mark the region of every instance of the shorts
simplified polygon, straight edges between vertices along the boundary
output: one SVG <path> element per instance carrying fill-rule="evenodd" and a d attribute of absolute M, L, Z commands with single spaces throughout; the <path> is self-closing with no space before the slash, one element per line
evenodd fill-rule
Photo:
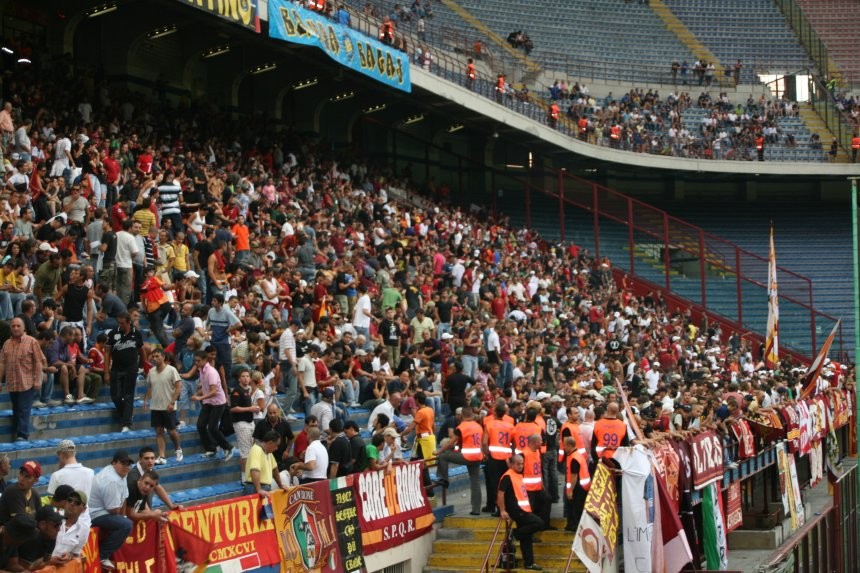
<path fill-rule="evenodd" d="M 169 431 L 176 430 L 176 419 L 174 412 L 155 410 L 151 410 L 151 427 L 155 428 L 162 427 Z"/>
<path fill-rule="evenodd" d="M 253 435 L 255 425 L 250 422 L 234 422 L 233 426 L 236 436 L 238 450 L 241 459 L 247 459 L 250 449 L 254 444 Z"/>

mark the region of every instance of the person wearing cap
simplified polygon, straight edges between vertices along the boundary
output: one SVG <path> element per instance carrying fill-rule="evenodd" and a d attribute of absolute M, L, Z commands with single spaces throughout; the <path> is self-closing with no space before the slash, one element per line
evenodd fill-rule
<path fill-rule="evenodd" d="M 74 490 L 68 494 L 63 503 L 63 510 L 64 522 L 60 525 L 51 557 L 50 564 L 59 566 L 74 559 L 79 559 L 89 537 L 91 523 L 87 507 L 88 495 L 80 490 Z"/>
<path fill-rule="evenodd" d="M 30 460 L 23 463 L 20 467 L 16 484 L 5 489 L 0 499 L 0 525 L 4 524 L 20 513 L 33 514 L 41 507 L 41 499 L 34 487 L 42 473 L 41 465 L 36 461 Z"/>
<path fill-rule="evenodd" d="M 53 495 L 59 487 L 64 485 L 69 486 L 76 490 L 80 490 L 88 494 L 91 489 L 94 477 L 94 471 L 78 462 L 76 458 L 76 445 L 71 439 L 64 439 L 57 445 L 58 469 L 52 473 L 47 490 L 48 494 Z"/>
<path fill-rule="evenodd" d="M 51 557 L 59 530 L 63 522 L 63 518 L 52 505 L 40 507 L 33 516 L 36 523 L 37 534 L 34 538 L 18 547 L 17 554 L 19 565 L 24 565 L 26 569 L 32 571 L 39 570 L 47 564 Z M 15 570 L 14 566 L 9 569 Z"/>
<path fill-rule="evenodd" d="M 132 529 L 132 522 L 124 513 L 125 503 L 129 494 L 126 479 L 133 463 L 126 450 L 117 450 L 114 455 L 110 464 L 104 468 L 96 475 L 88 502 L 92 525 L 100 528 L 99 549 L 102 569 L 115 570 L 116 566 L 111 559 L 113 555 L 122 545 Z"/>
<path fill-rule="evenodd" d="M 24 441 L 29 439 L 31 410 L 37 393 L 41 390 L 43 373 L 48 366 L 38 340 L 24 333 L 24 323 L 22 319 L 15 317 L 10 322 L 11 337 L 3 343 L 0 353 L 0 381 L 5 378 L 6 386 L 12 405 L 12 426 L 16 441 Z"/>
<path fill-rule="evenodd" d="M 127 312 L 117 315 L 117 328 L 108 332 L 108 339 L 105 349 L 105 369 L 104 382 L 110 385 L 111 397 L 116 409 L 116 414 L 122 424 L 123 432 L 131 431 L 134 403 L 135 388 L 137 381 L 138 370 L 145 362 L 142 333 L 132 324 L 131 315 Z"/>

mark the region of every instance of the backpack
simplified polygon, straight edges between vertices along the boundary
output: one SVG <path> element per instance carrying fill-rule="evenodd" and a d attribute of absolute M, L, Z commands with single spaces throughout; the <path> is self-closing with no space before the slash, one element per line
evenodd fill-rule
<path fill-rule="evenodd" d="M 508 529 L 506 536 L 501 546 L 498 565 L 502 570 L 509 571 L 517 568 L 516 550 L 513 533 L 512 529 Z"/>

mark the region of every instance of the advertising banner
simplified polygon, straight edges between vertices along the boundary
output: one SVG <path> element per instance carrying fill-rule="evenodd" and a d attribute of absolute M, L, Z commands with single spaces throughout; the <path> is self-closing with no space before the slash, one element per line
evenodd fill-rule
<path fill-rule="evenodd" d="M 721 438 L 713 431 L 708 431 L 689 438 L 692 454 L 692 464 L 694 487 L 698 490 L 710 484 L 720 480 L 723 476 L 723 448 Z"/>
<path fill-rule="evenodd" d="M 273 544 L 275 551 L 279 546 L 283 557 L 282 572 L 299 572 L 312 571 L 322 573 L 333 573 L 342 571 L 337 533 L 335 527 L 335 518 L 331 502 L 329 480 L 323 480 L 272 493 L 275 526 L 277 531 L 277 544 Z"/>
<path fill-rule="evenodd" d="M 207 564 L 207 571 L 261 571 L 280 571 L 281 557 L 276 540 L 274 519 L 260 519 L 261 498 L 255 494 L 226 501 L 208 503 L 185 510 L 170 512 L 168 520 L 172 543 L 169 547 L 184 562 L 197 565 Z"/>
<path fill-rule="evenodd" d="M 410 68 L 408 55 L 381 42 L 333 21 L 320 14 L 303 8 L 286 0 L 269 0 L 268 8 L 270 37 L 293 43 L 315 46 L 323 50 L 327 55 L 338 63 L 401 91 L 411 92 Z"/>
<path fill-rule="evenodd" d="M 190 5 L 207 12 L 259 33 L 260 31 L 260 24 L 257 0 L 180 0 L 182 3 Z"/>
<path fill-rule="evenodd" d="M 593 475 L 591 486 L 585 501 L 584 511 L 576 532 L 572 548 L 590 573 L 597 573 L 614 568 L 615 549 L 618 540 L 619 518 L 615 480 L 608 468 L 602 464 L 598 464 Z"/>
<path fill-rule="evenodd" d="M 395 547 L 424 535 L 431 529 L 435 519 L 422 484 L 421 461 L 396 466 L 392 472 L 378 471 L 365 472 L 353 476 L 357 508 L 364 554 L 368 555 Z"/>

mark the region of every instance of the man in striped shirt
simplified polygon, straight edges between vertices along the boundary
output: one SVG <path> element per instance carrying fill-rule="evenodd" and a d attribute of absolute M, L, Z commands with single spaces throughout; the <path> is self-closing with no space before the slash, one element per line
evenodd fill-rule
<path fill-rule="evenodd" d="M 0 351 L 0 380 L 5 379 L 13 411 L 13 426 L 17 441 L 25 441 L 29 438 L 30 414 L 36 391 L 41 389 L 43 372 L 46 367 L 46 360 L 37 340 L 25 333 L 23 320 L 17 317 L 10 320 L 11 338 L 6 341 Z"/>
<path fill-rule="evenodd" d="M 162 227 L 166 228 L 165 221 L 169 220 L 171 223 L 170 233 L 173 237 L 177 231 L 184 231 L 181 213 L 182 193 L 181 187 L 175 180 L 174 174 L 172 170 L 167 170 L 164 174 L 162 182 L 158 187 L 160 206 L 160 219 L 162 222 Z"/>

